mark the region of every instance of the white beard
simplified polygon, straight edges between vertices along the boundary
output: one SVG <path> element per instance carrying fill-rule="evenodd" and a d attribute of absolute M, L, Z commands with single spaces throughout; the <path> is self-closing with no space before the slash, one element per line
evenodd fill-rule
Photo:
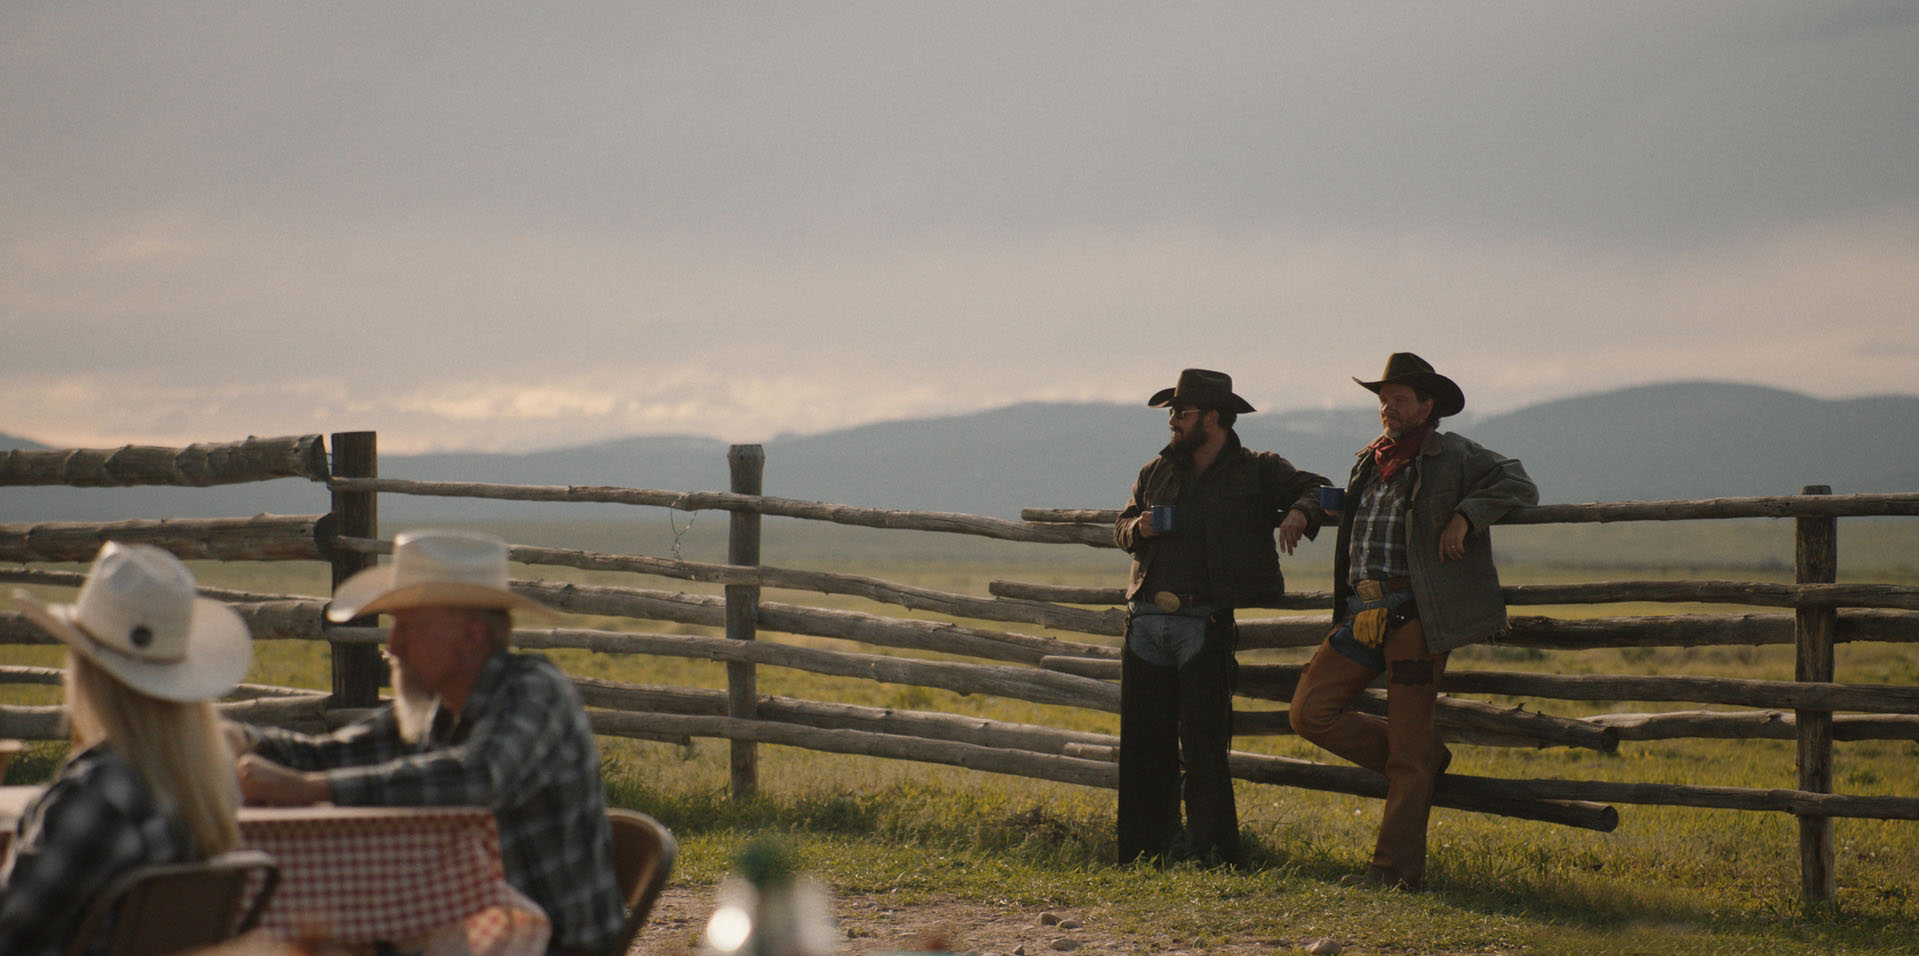
<path fill-rule="evenodd" d="M 419 686 L 416 676 L 399 659 L 389 657 L 391 684 L 394 691 L 393 707 L 401 739 L 409 745 L 420 743 L 428 735 L 439 701 L 439 697 Z"/>

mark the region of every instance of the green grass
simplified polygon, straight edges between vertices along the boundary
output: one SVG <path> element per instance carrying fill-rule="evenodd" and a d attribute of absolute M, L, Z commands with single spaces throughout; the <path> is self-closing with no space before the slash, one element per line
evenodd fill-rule
<path fill-rule="evenodd" d="M 1442 809 L 1434 811 L 1427 893 L 1379 894 L 1335 885 L 1367 862 L 1380 809 L 1376 800 L 1240 783 L 1238 793 L 1247 864 L 1236 870 L 1113 866 L 1113 793 L 948 768 L 761 746 L 761 797 L 738 802 L 727 795 L 727 742 L 700 739 L 688 747 L 608 738 L 602 741 L 610 799 L 658 815 L 681 840 L 680 884 L 711 885 L 752 838 L 774 831 L 793 837 L 803 866 L 841 892 L 884 894 L 902 904 L 938 897 L 1099 912 L 1101 923 L 1193 941 L 1193 951 L 1228 941 L 1339 937 L 1351 953 L 1910 953 L 1919 923 L 1919 821 L 1837 820 L 1838 904 L 1810 909 L 1800 906 L 1797 820 L 1784 814 L 1621 805 L 1617 831 L 1600 833 Z M 993 578 L 1111 587 L 1124 579 L 1120 555 L 1088 548 L 1042 548 L 958 539 L 880 531 L 812 531 L 770 522 L 765 563 L 833 570 L 982 595 Z M 1590 525 L 1571 552 L 1517 536 L 1504 575 L 1509 584 L 1667 577 L 1790 580 L 1790 525 L 1754 521 L 1736 530 L 1678 528 L 1662 542 Z M 1624 743 L 1617 754 L 1456 746 L 1455 772 L 1492 776 L 1676 782 L 1741 787 L 1793 787 L 1791 741 L 1683 741 Z M 1792 679 L 1792 648 L 1615 649 L 1574 652 L 1478 647 L 1454 655 L 1454 668 Z M 969 714 L 1115 733 L 1116 716 L 768 668 L 759 670 L 761 693 Z M 1919 745 L 1909 740 L 1838 744 L 1834 788 L 1843 793 L 1912 795 Z M 1841 523 L 1841 579 L 1915 584 L 1913 532 L 1875 523 L 1857 535 Z M 553 652 L 570 673 L 655 684 L 723 688 L 724 667 L 707 661 Z M 598 550 L 667 554 L 672 538 L 658 526 L 496 526 L 512 540 Z M 1838 678 L 1849 683 L 1919 684 L 1919 654 L 1910 645 L 1841 645 Z M 316 565 L 261 566 L 196 564 L 204 582 L 256 590 L 323 594 L 326 572 Z M 326 687 L 326 649 L 298 641 L 261 643 L 249 681 Z M 1321 590 L 1328 573 L 1321 542 L 1286 563 L 1294 589 Z M 1527 706 L 1569 716 L 1616 710 L 1688 709 L 1691 705 L 1530 701 Z M 1294 737 L 1239 737 L 1238 748 L 1318 760 L 1331 759 Z M 1524 614 L 1601 615 L 1735 609 L 1636 605 L 1517 610 Z M 548 569 L 539 573 L 570 580 L 709 592 L 703 585 Z M 44 777 L 60 750 L 49 744 L 16 759 L 9 783 Z M 897 613 L 857 600 L 767 590 L 763 599 Z M 680 540 L 686 558 L 716 561 L 712 520 Z M 59 664 L 57 647 L 1 647 L 7 663 Z M 713 633 L 702 628 L 601 618 L 574 623 L 632 630 Z M 1730 560 L 1677 568 L 1653 559 L 1695 549 Z M 6 702 L 53 702 L 57 689 L 0 687 Z M 1303 661 L 1306 649 L 1248 653 L 1248 661 Z M 1576 567 L 1562 559 L 1574 552 L 1610 554 L 1604 567 Z M 767 635 L 768 639 L 853 648 L 844 642 Z"/>
<path fill-rule="evenodd" d="M 1098 909 L 1104 923 L 1196 940 L 1338 937 L 1352 950 L 1418 952 L 1907 953 L 1919 906 L 1909 891 L 1919 855 L 1919 825 L 1876 821 L 1840 821 L 1840 904 L 1807 912 L 1798 905 L 1795 821 L 1781 815 L 1625 807 L 1618 832 L 1602 834 L 1444 810 L 1435 811 L 1427 894 L 1381 894 L 1338 887 L 1336 877 L 1364 868 L 1377 819 L 1376 801 L 1242 784 L 1239 792 L 1248 863 L 1240 871 L 1113 866 L 1110 793 L 924 767 L 873 767 L 871 761 L 762 747 L 762 798 L 734 803 L 722 793 L 725 745 L 703 741 L 691 751 L 659 745 L 613 745 L 607 757 L 611 799 L 655 813 L 682 837 L 685 882 L 716 881 L 746 842 L 769 831 L 786 832 L 801 846 L 801 865 L 843 892 L 883 894 L 903 905 L 946 894 L 1024 908 Z M 1642 773 L 1671 757 L 1647 752 L 1615 758 Z M 1913 760 L 1910 745 L 1891 762 Z"/>

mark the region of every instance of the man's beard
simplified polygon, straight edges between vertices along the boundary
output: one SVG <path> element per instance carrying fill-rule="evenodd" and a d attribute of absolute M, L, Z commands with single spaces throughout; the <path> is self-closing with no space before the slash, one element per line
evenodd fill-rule
<path fill-rule="evenodd" d="M 393 709 L 398 725 L 398 732 L 403 741 L 409 745 L 418 743 L 426 738 L 439 702 L 439 697 L 421 686 L 418 676 L 398 658 L 389 657 L 391 685 L 394 691 Z"/>
<path fill-rule="evenodd" d="M 1174 452 L 1190 456 L 1206 443 L 1206 437 L 1203 428 L 1196 423 L 1192 428 L 1183 432 L 1175 432 L 1171 445 Z"/>

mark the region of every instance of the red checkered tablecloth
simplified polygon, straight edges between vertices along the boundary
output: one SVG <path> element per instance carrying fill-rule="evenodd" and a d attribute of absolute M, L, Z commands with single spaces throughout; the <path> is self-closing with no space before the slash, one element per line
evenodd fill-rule
<path fill-rule="evenodd" d="M 430 955 L 469 953 L 497 956 L 544 953 L 550 925 L 538 906 L 504 882 L 495 818 L 485 807 L 381 808 L 327 806 L 295 808 L 244 807 L 238 814 L 242 845 L 270 853 L 279 865 L 281 879 L 261 924 L 283 936 L 344 942 L 411 941 L 423 944 Z"/>

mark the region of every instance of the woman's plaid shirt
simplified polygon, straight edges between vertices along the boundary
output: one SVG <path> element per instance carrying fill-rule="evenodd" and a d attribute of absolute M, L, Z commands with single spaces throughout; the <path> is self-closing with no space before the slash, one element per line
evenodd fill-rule
<path fill-rule="evenodd" d="M 185 823 L 165 813 L 140 771 L 102 743 L 69 758 L 43 793 L 30 805 L 17 826 L 7 869 L 0 876 L 0 953 L 9 956 L 53 956 L 67 952 L 71 935 L 77 930 L 84 908 L 117 876 L 142 864 L 181 862 L 193 857 L 192 840 Z M 105 953 L 108 933 L 101 933 L 90 953 Z"/>

